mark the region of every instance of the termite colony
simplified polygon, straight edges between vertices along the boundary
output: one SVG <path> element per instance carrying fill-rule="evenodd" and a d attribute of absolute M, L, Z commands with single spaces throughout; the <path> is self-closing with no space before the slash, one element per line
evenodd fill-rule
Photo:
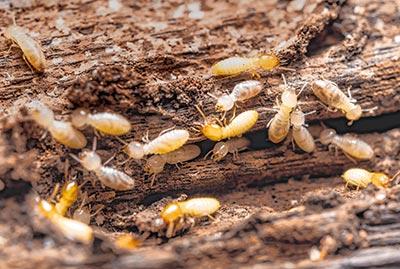
<path fill-rule="evenodd" d="M 199 114 L 198 131 L 209 140 L 217 142 L 212 150 L 205 155 L 205 160 L 210 154 L 213 161 L 222 161 L 230 152 L 235 160 L 239 158 L 239 152 L 250 147 L 251 142 L 243 136 L 255 126 L 260 116 L 259 111 L 267 110 L 275 113 L 267 124 L 268 132 L 268 140 L 275 144 L 282 143 L 289 135 L 291 130 L 292 143 L 310 155 L 316 148 L 315 140 L 307 128 L 305 117 L 316 111 L 303 112 L 299 100 L 302 92 L 309 86 L 311 92 L 329 109 L 340 110 L 351 124 L 362 117 L 363 110 L 350 95 L 346 95 L 334 82 L 323 79 L 314 79 L 306 82 L 299 88 L 290 85 L 282 74 L 282 83 L 279 87 L 280 94 L 275 107 L 244 111 L 236 114 L 240 104 L 256 97 L 263 92 L 264 84 L 257 80 L 248 80 L 238 83 L 229 94 L 218 96 L 208 93 L 216 102 L 214 110 L 219 116 L 207 115 L 199 105 L 195 106 Z M 187 143 L 191 138 L 188 130 L 175 128 L 166 130 L 151 140 L 147 136 L 142 142 L 136 141 L 126 142 L 118 137 L 130 133 L 133 128 L 127 118 L 113 112 L 93 112 L 80 108 L 72 112 L 69 121 L 57 120 L 52 110 L 42 102 L 36 100 L 29 103 L 27 107 L 33 120 L 52 136 L 54 140 L 70 148 L 83 150 L 79 155 L 69 154 L 73 159 L 89 172 L 104 186 L 117 191 L 128 191 L 135 188 L 135 178 L 118 169 L 108 165 L 109 161 L 103 162 L 96 150 L 98 137 L 102 135 L 114 136 L 123 146 L 122 151 L 127 155 L 126 159 L 145 160 L 142 164 L 143 170 L 151 176 L 150 188 L 156 180 L 156 175 L 162 173 L 166 165 L 177 165 L 195 159 L 202 154 L 199 146 Z M 57 202 L 37 198 L 36 208 L 40 216 L 48 220 L 64 237 L 87 244 L 93 241 L 93 232 L 89 225 L 91 214 L 81 206 L 70 215 L 69 208 L 78 200 L 79 188 L 75 180 L 66 183 Z M 210 217 L 220 208 L 220 202 L 214 198 L 194 198 L 184 201 L 168 203 L 160 214 L 160 220 L 166 227 L 166 237 L 174 236 L 184 222 L 195 218 Z M 273 52 L 257 57 L 250 58 L 234 57 L 223 60 L 212 66 L 211 73 L 215 76 L 232 76 L 247 72 L 260 79 L 259 70 L 270 71 L 279 67 L 281 61 Z M 374 156 L 374 150 L 365 142 L 353 136 L 336 134 L 335 130 L 326 128 L 320 133 L 319 142 L 323 145 L 342 150 L 345 155 L 352 160 L 371 160 Z M 46 66 L 45 57 L 38 43 L 28 36 L 24 29 L 14 24 L 6 29 L 5 36 L 22 49 L 24 58 L 29 65 L 38 71 L 43 72 Z M 354 168 L 345 172 L 343 178 L 348 185 L 364 188 L 370 183 L 380 187 L 386 187 L 398 174 L 392 177 L 380 173 Z M 135 248 L 140 243 L 132 236 L 120 236 L 115 243 L 121 248 Z M 84 149 L 88 142 L 82 130 L 88 127 L 93 128 L 96 136 L 91 149 Z M 231 118 L 226 114 L 232 112 Z"/>

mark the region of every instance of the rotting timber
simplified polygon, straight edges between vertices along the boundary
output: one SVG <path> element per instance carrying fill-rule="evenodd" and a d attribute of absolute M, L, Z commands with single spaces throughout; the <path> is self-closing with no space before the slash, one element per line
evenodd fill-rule
<path fill-rule="evenodd" d="M 7 56 L 5 46 L 1 46 L 0 65 L 3 69 L 10 66 L 9 75 L 1 87 L 0 97 L 7 113 L 24 104 L 24 95 L 49 101 L 62 114 L 69 114 L 74 107 L 83 106 L 99 111 L 111 109 L 128 117 L 135 129 L 125 140 L 138 139 L 149 129 L 151 138 L 172 125 L 187 128 L 200 119 L 192 104 L 197 103 L 202 105 L 207 114 L 213 113 L 215 102 L 206 93 L 218 94 L 230 89 L 248 75 L 231 78 L 213 78 L 207 75 L 208 69 L 214 62 L 237 53 L 248 53 L 240 47 L 250 43 L 259 51 L 275 47 L 285 67 L 294 68 L 296 72 L 284 70 L 261 73 L 265 89 L 260 96 L 241 105 L 241 110 L 272 106 L 280 93 L 276 87 L 282 82 L 280 75 L 284 73 L 292 85 L 299 88 L 304 80 L 322 76 L 337 82 L 342 89 L 352 86 L 352 94 L 364 108 L 379 107 L 369 117 L 398 112 L 400 87 L 399 62 L 400 46 L 388 32 L 380 33 L 367 13 L 370 1 L 324 1 L 297 24 L 275 25 L 270 17 L 271 9 L 268 5 L 243 10 L 242 14 L 228 14 L 215 22 L 200 26 L 175 24 L 169 29 L 142 34 L 130 13 L 114 18 L 109 22 L 89 14 L 85 22 L 78 19 L 70 27 L 82 34 L 79 42 L 69 41 L 68 35 L 52 34 L 42 42 L 50 58 L 63 57 L 65 64 L 51 67 L 49 73 L 36 77 L 26 68 L 19 56 Z M 305 208 L 276 214 L 258 213 L 246 221 L 237 223 L 220 234 L 202 237 L 192 235 L 132 254 L 119 256 L 95 247 L 73 263 L 58 254 L 44 252 L 29 264 L 54 267 L 73 266 L 135 268 L 151 267 L 158 268 L 232 264 L 250 265 L 257 264 L 262 268 L 273 268 L 289 261 L 303 268 L 319 267 L 354 268 L 373 266 L 398 265 L 396 251 L 399 245 L 395 239 L 399 222 L 396 209 L 398 203 L 397 186 L 386 192 L 387 200 L 381 201 L 376 190 L 370 187 L 359 201 L 348 201 L 327 195 L 304 201 Z M 146 229 L 147 222 L 136 214 L 143 207 L 135 204 L 168 194 L 215 192 L 243 190 L 293 178 L 304 180 L 308 178 L 326 177 L 329 181 L 354 164 L 341 153 L 337 156 L 319 144 L 315 154 L 305 154 L 298 150 L 293 151 L 289 139 L 282 144 L 269 146 L 265 149 L 251 149 L 240 154 L 240 159 L 233 161 L 231 155 L 219 163 L 199 158 L 180 167 L 168 167 L 158 176 L 152 188 L 142 170 L 143 163 L 129 162 L 123 169 L 138 178 L 136 190 L 106 195 L 111 192 L 98 186 L 85 185 L 83 189 L 91 198 L 90 205 L 108 204 L 102 213 L 108 219 L 101 225 L 109 231 L 122 230 L 139 231 L 153 238 Z M 6 121 L 2 126 L 3 157 L 9 156 L 1 166 L 8 188 L 0 196 L 9 198 L 0 204 L 6 213 L 14 196 L 22 200 L 28 188 L 25 183 L 17 184 L 15 179 L 35 180 L 33 189 L 44 196 L 49 195 L 56 182 L 63 182 L 68 150 L 57 144 L 48 136 L 41 140 L 42 134 L 30 121 L 21 123 L 15 123 Z M 361 162 L 359 166 L 392 173 L 399 168 L 399 129 L 386 132 L 359 135 L 377 149 L 377 156 L 372 162 Z M 317 113 L 308 116 L 306 120 L 314 123 L 314 137 L 319 133 L 318 121 L 341 117 L 341 113 L 331 113 L 317 103 L 308 89 L 301 96 L 303 112 L 316 109 Z M 159 48 L 165 45 L 159 39 L 180 38 L 192 41 L 196 35 L 205 38 L 207 44 L 196 49 L 180 47 L 169 52 Z M 350 34 L 343 40 L 335 41 L 327 48 L 316 53 L 312 51 L 314 41 L 333 29 L 338 23 L 343 34 Z M 230 27 L 243 28 L 252 33 L 236 44 L 223 39 L 210 39 L 204 31 L 226 37 L 224 29 Z M 104 136 L 99 143 L 99 152 L 104 160 L 121 149 L 121 143 Z M 306 261 L 313 246 L 323 248 L 325 243 L 328 249 L 326 260 L 317 262 Z M 17 15 L 17 21 L 25 16 L 26 22 L 34 23 L 35 32 L 45 26 L 25 14 L 45 11 L 44 6 L 38 6 Z M 124 25 L 139 36 L 133 38 L 118 30 L 96 43 L 100 32 L 111 32 L 110 27 Z M 132 52 L 124 44 L 142 39 L 152 45 L 143 55 L 136 46 Z M 73 1 L 62 7 L 54 7 L 47 10 L 49 19 L 56 19 L 58 8 L 76 10 L 82 3 Z M 261 137 L 272 114 L 263 114 L 253 131 Z M 77 175 L 81 181 L 93 177 L 74 168 L 78 165 L 70 160 L 70 177 Z M 113 59 L 103 50 L 115 44 L 125 48 Z M 378 8 L 375 16 L 390 25 L 387 12 Z M 16 219 L 29 224 L 23 207 Z M 365 13 L 352 16 L 356 5 L 365 7 Z M 35 242 L 40 242 L 43 235 L 32 228 Z M 53 50 L 51 45 L 54 39 L 61 39 L 61 45 Z M 99 59 L 103 66 L 91 65 L 94 55 Z M 128 157 L 120 153 L 112 166 Z M 149 215 L 156 218 L 159 208 L 154 207 Z M 21 261 L 34 259 L 21 253 Z M 28 224 L 27 233 L 19 238 L 31 238 Z M 73 243 L 57 242 L 61 247 L 67 247 Z M 8 218 L 3 222 L 13 226 L 13 219 Z M 363 128 L 354 123 L 354 131 Z M 205 143 L 202 137 L 194 143 Z M 18 163 L 24 169 L 14 169 Z M 6 252 L 11 261 L 11 249 Z M 0 22 L 8 24 L 4 16 Z M 92 133 L 87 129 L 86 133 L 90 138 Z M 371 261 L 372 254 L 379 258 Z M 378 0 L 370 5 L 380 5 Z M 387 1 L 395 5 L 399 1 Z M 86 50 L 92 55 L 86 58 Z M 279 44 L 286 39 L 288 44 Z M 246 249 L 244 245 L 255 246 Z M 24 194 L 18 190 L 22 186 Z"/>

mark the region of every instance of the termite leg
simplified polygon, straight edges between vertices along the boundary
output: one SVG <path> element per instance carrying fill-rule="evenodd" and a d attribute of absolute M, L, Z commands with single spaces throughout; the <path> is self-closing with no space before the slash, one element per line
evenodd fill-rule
<path fill-rule="evenodd" d="M 56 197 L 58 193 L 60 186 L 59 182 L 58 184 L 57 182 L 53 190 L 53 191 L 50 196 L 49 199 L 49 201 L 53 202 L 51 203 L 56 203 Z"/>
<path fill-rule="evenodd" d="M 292 150 L 295 151 L 295 144 L 294 139 L 292 134 L 291 138 Z"/>
<path fill-rule="evenodd" d="M 208 150 L 208 154 L 207 152 L 206 154 L 203 158 L 203 160 L 206 160 L 208 157 L 213 151 L 213 150 L 212 148 L 209 152 Z"/>
<path fill-rule="evenodd" d="M 23 58 L 26 63 L 29 67 L 32 73 L 34 73 L 34 71 L 31 65 L 27 59 L 25 55 L 26 54 L 23 54 Z"/>
<path fill-rule="evenodd" d="M 99 212 L 105 208 L 105 206 L 104 205 L 100 205 L 100 206 L 95 212 L 90 215 L 90 217 L 92 217 L 96 216 Z"/>
<path fill-rule="evenodd" d="M 215 218 L 213 216 L 209 215 L 207 215 L 208 218 L 214 221 L 215 221 Z"/>
<path fill-rule="evenodd" d="M 350 100 L 350 102 L 355 103 L 357 102 L 357 100 L 353 98 L 350 90 L 352 88 L 351 84 L 347 89 L 347 93 Z"/>
<path fill-rule="evenodd" d="M 174 228 L 174 222 L 170 222 L 168 225 L 167 231 L 166 233 L 166 237 L 169 238 L 173 236 Z"/>
<path fill-rule="evenodd" d="M 337 111 L 336 107 L 335 109 L 333 109 L 326 105 L 322 102 L 321 101 L 317 101 L 317 102 L 330 112 L 337 112 Z"/>
<path fill-rule="evenodd" d="M 267 124 L 267 128 L 269 128 L 274 118 L 275 117 L 272 117 Z"/>
<path fill-rule="evenodd" d="M 345 152 L 343 150 L 344 155 L 349 159 L 355 164 L 357 164 L 358 163 L 356 159 L 355 159 Z"/>
<path fill-rule="evenodd" d="M 159 134 L 160 137 L 161 135 L 176 128 L 175 124 L 174 126 L 173 126 L 161 131 Z"/>
<path fill-rule="evenodd" d="M 110 158 L 103 163 L 103 167 L 104 166 L 106 165 L 110 162 L 116 157 L 116 153 L 114 153 Z"/>
<path fill-rule="evenodd" d="M 150 187 L 153 187 L 156 177 L 156 174 L 153 174 L 149 177 L 151 177 L 151 180 Z"/>
<path fill-rule="evenodd" d="M 142 138 L 142 141 L 145 143 L 149 143 L 150 142 L 149 135 L 149 131 L 147 130 L 145 134 Z"/>

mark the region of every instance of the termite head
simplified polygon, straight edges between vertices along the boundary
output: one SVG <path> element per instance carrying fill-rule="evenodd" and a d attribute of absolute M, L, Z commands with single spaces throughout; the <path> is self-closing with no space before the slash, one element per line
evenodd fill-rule
<path fill-rule="evenodd" d="M 53 111 L 44 104 L 42 102 L 35 100 L 26 105 L 30 113 L 35 122 L 46 128 L 50 127 L 53 124 L 54 120 L 54 115 Z"/>
<path fill-rule="evenodd" d="M 56 212 L 54 205 L 42 199 L 38 199 L 38 202 L 37 207 L 39 211 L 44 217 L 49 218 L 53 215 L 57 213 Z"/>
<path fill-rule="evenodd" d="M 301 126 L 305 124 L 305 117 L 304 113 L 300 110 L 297 109 L 291 113 L 291 117 L 290 120 L 292 125 L 295 126 Z"/>
<path fill-rule="evenodd" d="M 326 145 L 330 144 L 333 140 L 333 139 L 336 135 L 336 131 L 332 129 L 324 129 L 320 134 L 320 142 L 325 145 Z"/>
<path fill-rule="evenodd" d="M 217 143 L 216 143 L 212 151 L 212 155 L 211 158 L 216 161 L 222 160 L 228 153 L 229 151 L 229 149 L 225 142 L 219 142 Z"/>
<path fill-rule="evenodd" d="M 177 219 L 181 218 L 184 214 L 178 202 L 172 202 L 165 206 L 160 215 L 161 217 L 167 224 L 175 222 Z"/>
<path fill-rule="evenodd" d="M 217 103 L 215 107 L 216 111 L 218 112 L 222 112 L 231 110 L 233 108 L 235 101 L 230 95 L 223 95 L 217 99 Z"/>
<path fill-rule="evenodd" d="M 80 162 L 85 169 L 89 171 L 93 171 L 99 169 L 102 165 L 100 156 L 94 151 L 84 151 L 80 156 Z"/>
<path fill-rule="evenodd" d="M 362 114 L 362 109 L 360 105 L 355 105 L 348 111 L 347 111 L 346 115 L 345 115 L 348 120 L 353 121 L 360 119 L 360 118 Z"/>
<path fill-rule="evenodd" d="M 164 157 L 161 155 L 154 155 L 148 159 L 144 167 L 144 171 L 147 173 L 152 174 L 157 174 L 162 172 L 166 162 L 165 161 Z"/>
<path fill-rule="evenodd" d="M 197 109 L 204 120 L 204 124 L 200 124 L 200 130 L 203 135 L 209 139 L 213 141 L 218 141 L 222 139 L 223 135 L 223 127 L 222 127 L 214 121 L 216 120 L 208 120 L 204 113 L 200 108 L 200 107 L 196 105 L 196 109 Z"/>
<path fill-rule="evenodd" d="M 372 173 L 371 182 L 376 186 L 386 188 L 388 187 L 390 182 L 391 182 L 393 178 L 391 178 L 385 174 L 383 173 Z"/>
<path fill-rule="evenodd" d="M 71 123 L 77 128 L 83 128 L 87 123 L 88 116 L 90 113 L 87 109 L 81 108 L 77 108 L 79 109 L 74 110 L 71 116 Z"/>
<path fill-rule="evenodd" d="M 132 141 L 134 142 L 131 142 L 127 145 L 126 146 L 124 150 L 131 158 L 136 159 L 138 160 L 143 158 L 145 154 L 144 149 L 144 147 L 142 143 L 136 141 Z"/>
<path fill-rule="evenodd" d="M 281 101 L 282 99 L 282 102 L 285 106 L 293 108 L 297 106 L 297 95 L 294 89 L 288 88 L 282 93 Z"/>
<path fill-rule="evenodd" d="M 259 65 L 262 69 L 267 70 L 271 70 L 278 66 L 280 64 L 280 60 L 279 59 L 276 55 L 272 54 L 267 54 L 265 55 L 264 55 L 259 58 Z"/>
<path fill-rule="evenodd" d="M 219 124 L 215 123 L 205 123 L 201 128 L 201 132 L 202 132 L 204 136 L 213 141 L 218 141 L 222 139 L 223 135 L 223 130 L 221 126 Z"/>
<path fill-rule="evenodd" d="M 78 184 L 74 181 L 68 183 L 63 187 L 61 195 L 64 197 L 65 197 L 70 200 L 76 200 L 78 196 L 79 188 Z"/>

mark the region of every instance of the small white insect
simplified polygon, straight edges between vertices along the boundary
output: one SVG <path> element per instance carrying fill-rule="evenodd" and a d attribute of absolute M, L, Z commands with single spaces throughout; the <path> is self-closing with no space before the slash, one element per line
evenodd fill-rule
<path fill-rule="evenodd" d="M 154 155 L 149 158 L 146 163 L 144 167 L 145 172 L 152 174 L 152 181 L 151 185 L 154 185 L 155 176 L 163 171 L 165 164 L 177 165 L 178 164 L 194 159 L 200 155 L 201 151 L 199 147 L 195 145 L 184 145 L 184 146 L 174 151 L 165 154 L 159 155 Z"/>
<path fill-rule="evenodd" d="M 216 161 L 219 161 L 223 159 L 228 153 L 232 153 L 234 159 L 238 159 L 238 155 L 239 151 L 244 150 L 250 145 L 250 141 L 247 138 L 243 137 L 238 137 L 225 141 L 221 141 L 215 144 L 213 150 L 207 153 L 205 157 L 203 158 L 205 158 L 211 153 L 212 153 L 211 158 Z"/>
<path fill-rule="evenodd" d="M 346 135 L 342 136 L 337 135 L 336 131 L 332 129 L 324 129 L 320 134 L 320 142 L 324 145 L 328 145 L 330 144 L 343 150 L 344 154 L 353 161 L 355 160 L 353 158 L 360 160 L 367 160 L 372 159 L 374 155 L 374 151 L 370 145 L 363 141 L 355 137 L 350 135 Z"/>
<path fill-rule="evenodd" d="M 129 121 L 124 117 L 118 114 L 110 112 L 94 113 L 90 113 L 87 109 L 79 108 L 72 113 L 71 117 L 71 121 L 73 125 L 77 128 L 82 129 L 85 125 L 89 125 L 103 133 L 109 135 L 113 135 L 117 136 L 122 135 L 128 133 L 131 129 L 131 125 Z"/>
<path fill-rule="evenodd" d="M 102 165 L 100 156 L 95 152 L 96 148 L 96 143 L 97 141 L 95 137 L 93 144 L 93 147 L 91 151 L 86 150 L 81 153 L 80 157 L 70 154 L 74 159 L 80 163 L 86 170 L 94 172 L 103 185 L 120 191 L 133 189 L 135 184 L 135 180 L 123 172 L 122 172 L 113 168 Z"/>
<path fill-rule="evenodd" d="M 159 135 L 158 137 L 151 141 L 147 137 L 145 144 L 135 141 L 133 141 L 126 145 L 124 150 L 131 158 L 136 159 L 142 159 L 145 155 L 156 154 L 165 154 L 175 150 L 181 147 L 186 143 L 189 138 L 189 131 L 181 129 L 172 130 Z M 121 142 L 125 143 L 125 142 L 120 140 Z"/>
<path fill-rule="evenodd" d="M 71 148 L 80 149 L 86 146 L 87 141 L 84 135 L 79 131 L 74 128 L 71 123 L 62 121 L 55 120 L 53 111 L 48 107 L 44 104 L 39 101 L 31 101 L 27 106 L 34 121 L 48 131 L 49 131 L 53 138 L 60 143 Z"/>
<path fill-rule="evenodd" d="M 32 67 L 39 72 L 44 72 L 47 66 L 46 60 L 40 44 L 27 34 L 27 30 L 24 28 L 16 25 L 15 18 L 13 18 L 14 24 L 6 28 L 4 34 L 6 38 L 10 40 L 15 44 L 22 50 L 23 54 L 23 59 L 25 60 L 29 67 Z"/>
<path fill-rule="evenodd" d="M 361 118 L 363 112 L 374 111 L 377 107 L 372 108 L 368 109 L 362 109 L 360 105 L 356 104 L 356 100 L 352 98 L 350 91 L 348 89 L 348 95 L 347 97 L 333 81 L 325 80 L 315 80 L 311 85 L 312 90 L 315 95 L 325 104 L 330 107 L 341 110 L 349 121 L 348 125 L 350 125 L 355 121 Z"/>
<path fill-rule="evenodd" d="M 309 153 L 314 151 L 315 149 L 315 144 L 314 139 L 306 127 L 305 122 L 305 114 L 300 110 L 298 109 L 291 113 L 292 136 L 293 139 L 300 148 L 304 151 Z M 312 111 L 314 112 L 310 112 L 313 113 L 316 111 Z"/>
<path fill-rule="evenodd" d="M 217 98 L 217 103 L 215 107 L 217 112 L 225 112 L 231 110 L 234 106 L 236 102 L 243 102 L 251 98 L 257 96 L 261 92 L 262 88 L 262 83 L 256 80 L 247 80 L 249 81 L 244 81 L 240 83 L 235 86 L 230 94 L 226 94 L 221 96 Z"/>
<path fill-rule="evenodd" d="M 284 140 L 287 136 L 289 132 L 290 126 L 290 115 L 292 111 L 297 105 L 298 101 L 298 97 L 305 88 L 307 84 L 304 84 L 298 95 L 293 87 L 289 87 L 283 74 L 282 76 L 284 83 L 284 89 L 281 98 L 282 104 L 278 104 L 277 106 L 279 109 L 277 113 L 269 122 L 267 125 L 268 129 L 268 139 L 274 143 L 279 143 Z"/>

